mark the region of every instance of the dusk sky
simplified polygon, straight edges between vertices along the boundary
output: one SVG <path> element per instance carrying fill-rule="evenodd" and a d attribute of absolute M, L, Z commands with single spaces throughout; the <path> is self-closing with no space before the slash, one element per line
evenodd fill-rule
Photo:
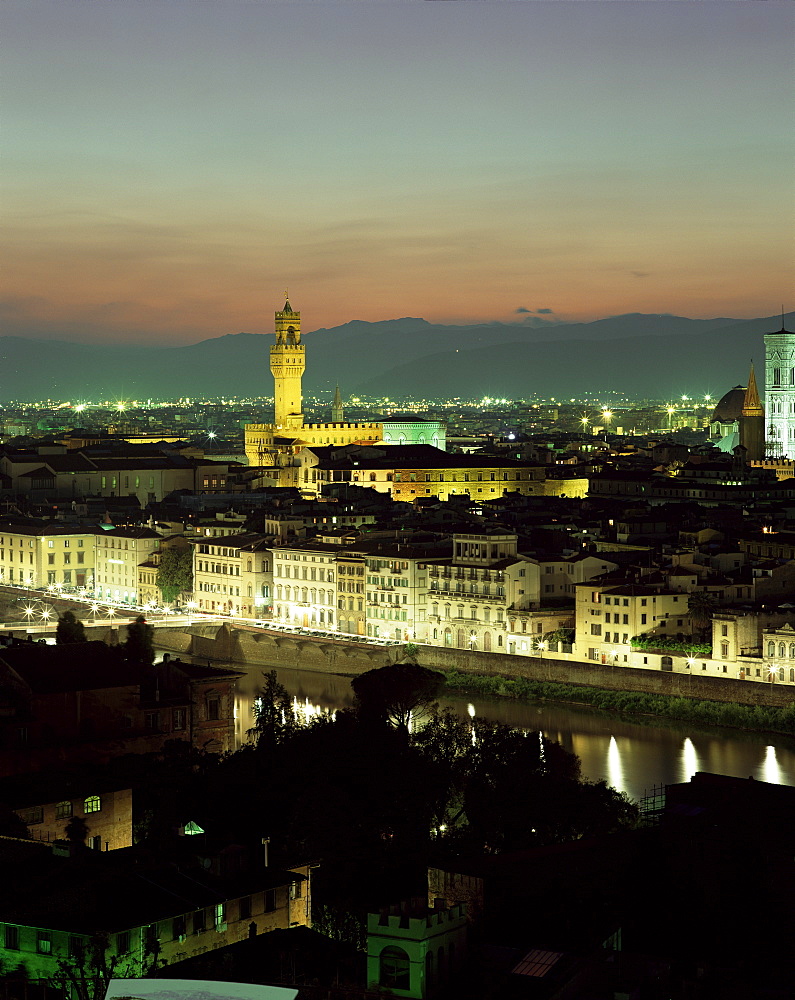
<path fill-rule="evenodd" d="M 270 333 L 286 287 L 308 330 L 356 319 L 381 320 L 410 315 L 441 323 L 519 322 L 535 311 L 571 322 L 636 311 L 738 317 L 766 316 L 793 305 L 793 3 L 766 2 L 412 2 L 289 2 L 4 0 L 0 14 L 2 38 L 4 283 L 2 333 L 33 337 L 179 344 L 236 332 Z"/>

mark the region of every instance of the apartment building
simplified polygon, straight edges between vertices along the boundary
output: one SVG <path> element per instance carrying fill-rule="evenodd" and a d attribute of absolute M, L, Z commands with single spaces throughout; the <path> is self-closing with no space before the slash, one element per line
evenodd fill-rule
<path fill-rule="evenodd" d="M 0 582 L 39 588 L 49 585 L 91 589 L 94 585 L 96 528 L 78 528 L 30 519 L 16 522 L 8 520 L 0 521 Z"/>
<path fill-rule="evenodd" d="M 272 549 L 273 567 L 273 616 L 276 621 L 308 628 L 314 627 L 330 630 L 337 630 L 338 589 L 337 559 L 340 554 L 340 546 L 318 542 L 312 542 L 301 546 L 277 547 Z"/>
<path fill-rule="evenodd" d="M 517 534 L 494 531 L 494 533 L 459 533 L 453 535 L 453 556 L 447 565 L 429 565 L 428 620 L 428 643 L 465 649 L 507 652 L 505 637 L 507 611 L 509 604 L 506 585 L 506 570 L 521 559 L 517 555 Z"/>
<path fill-rule="evenodd" d="M 248 618 L 262 617 L 271 608 L 273 579 L 270 539 L 260 533 L 239 533 L 205 537 L 194 541 L 194 598 L 200 610 L 208 611 Z"/>
<path fill-rule="evenodd" d="M 162 537 L 157 531 L 147 527 L 126 528 L 103 525 L 95 536 L 95 594 L 98 599 L 140 605 L 139 582 L 139 568 L 142 564 L 151 562 L 153 554 L 159 551 Z"/>
<path fill-rule="evenodd" d="M 117 967 L 117 974 L 136 979 L 157 967 L 178 962 L 273 930 L 311 925 L 311 866 L 303 864 L 285 870 L 247 865 L 241 847 L 212 851 L 197 843 L 199 837 L 185 836 L 182 856 L 164 863 L 134 847 L 105 852 L 90 852 L 90 865 L 80 850 L 61 844 L 5 839 L 0 846 L 0 856 L 6 876 L 7 899 L 0 926 L 0 958 L 7 969 L 24 965 L 30 979 L 46 980 L 58 971 L 58 962 L 103 942 L 106 959 Z"/>
<path fill-rule="evenodd" d="M 652 584 L 623 582 L 617 583 L 599 579 L 576 585 L 575 623 L 575 651 L 577 658 L 628 666 L 633 663 L 629 640 L 634 636 L 654 630 L 660 634 L 689 631 L 688 594 L 668 592 L 661 584 Z M 633 664 L 641 667 L 642 661 Z"/>

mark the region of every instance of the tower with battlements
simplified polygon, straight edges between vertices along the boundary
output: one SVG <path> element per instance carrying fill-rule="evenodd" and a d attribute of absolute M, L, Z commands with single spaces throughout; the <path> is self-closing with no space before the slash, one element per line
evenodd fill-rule
<path fill-rule="evenodd" d="M 287 300 L 282 311 L 275 313 L 276 343 L 270 347 L 270 367 L 274 380 L 274 427 L 277 432 L 287 432 L 299 430 L 303 424 L 302 401 L 302 377 L 306 367 L 305 348 L 301 342 L 300 313 L 292 310 L 289 300 Z"/>

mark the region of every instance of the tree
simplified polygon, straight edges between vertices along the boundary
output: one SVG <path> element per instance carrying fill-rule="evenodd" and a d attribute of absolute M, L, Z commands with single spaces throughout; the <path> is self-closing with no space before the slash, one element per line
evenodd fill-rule
<path fill-rule="evenodd" d="M 79 816 L 72 816 L 65 827 L 65 832 L 66 838 L 71 845 L 78 849 L 85 848 L 89 832 L 89 828 L 83 818 Z"/>
<path fill-rule="evenodd" d="M 162 549 L 157 575 L 157 585 L 161 592 L 164 603 L 170 604 L 183 592 L 193 592 L 193 558 L 192 547 L 172 547 Z"/>
<path fill-rule="evenodd" d="M 717 601 L 713 595 L 705 591 L 695 591 L 688 596 L 688 612 L 693 626 L 699 634 L 704 635 L 708 632 L 713 615 L 718 606 Z"/>
<path fill-rule="evenodd" d="M 135 621 L 127 626 L 127 639 L 124 645 L 126 658 L 131 661 L 138 663 L 150 665 L 154 662 L 155 655 L 153 644 L 154 629 L 148 624 L 143 616 L 138 616 Z"/>
<path fill-rule="evenodd" d="M 67 610 L 59 617 L 56 632 L 56 644 L 62 644 L 73 643 L 86 641 L 85 629 L 83 623 L 77 619 L 73 612 Z"/>
<path fill-rule="evenodd" d="M 50 984 L 76 1000 L 103 1000 L 111 979 L 118 978 L 140 977 L 142 971 L 136 967 L 131 955 L 108 955 L 109 945 L 108 935 L 104 932 L 94 934 L 85 939 L 74 937 L 70 943 L 70 957 L 58 958 L 57 971 L 50 977 Z"/>
<path fill-rule="evenodd" d="M 412 737 L 412 743 L 422 750 L 428 761 L 428 777 L 422 793 L 428 794 L 435 768 L 447 780 L 437 784 L 434 821 L 448 843 L 464 850 L 504 851 L 567 841 L 591 834 L 609 832 L 633 825 L 638 811 L 628 799 L 602 782 L 590 783 L 581 779 L 579 758 L 539 732 L 525 733 L 481 718 L 467 722 L 447 713 L 435 716 Z"/>
<path fill-rule="evenodd" d="M 258 692 L 254 702 L 255 725 L 248 733 L 255 739 L 258 749 L 269 749 L 282 742 L 294 734 L 299 725 L 295 712 L 292 698 L 284 686 L 278 682 L 276 669 L 263 674 L 265 682 Z"/>
<path fill-rule="evenodd" d="M 439 672 L 409 662 L 394 664 L 368 671 L 353 679 L 351 683 L 359 705 L 360 712 L 366 716 L 385 719 L 397 727 L 408 730 L 410 722 L 424 717 L 431 709 L 445 683 L 444 675 Z"/>

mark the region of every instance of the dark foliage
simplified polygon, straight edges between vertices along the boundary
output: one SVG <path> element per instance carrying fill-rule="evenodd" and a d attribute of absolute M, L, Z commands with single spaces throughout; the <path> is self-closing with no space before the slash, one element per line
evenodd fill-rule
<path fill-rule="evenodd" d="M 411 662 L 390 665 L 369 671 L 356 677 L 351 681 L 361 714 L 371 718 L 388 720 L 392 725 L 408 729 L 411 721 L 416 722 L 427 714 L 436 701 L 445 683 L 444 675 Z"/>
<path fill-rule="evenodd" d="M 124 645 L 125 656 L 127 660 L 137 663 L 150 665 L 154 662 L 155 656 L 153 643 L 154 629 L 148 624 L 143 616 L 138 616 L 135 621 L 127 626 L 127 639 Z"/>
<path fill-rule="evenodd" d="M 73 612 L 69 611 L 65 611 L 59 618 L 56 630 L 56 644 L 62 644 L 82 642 L 87 642 L 83 623 L 77 619 Z"/>

